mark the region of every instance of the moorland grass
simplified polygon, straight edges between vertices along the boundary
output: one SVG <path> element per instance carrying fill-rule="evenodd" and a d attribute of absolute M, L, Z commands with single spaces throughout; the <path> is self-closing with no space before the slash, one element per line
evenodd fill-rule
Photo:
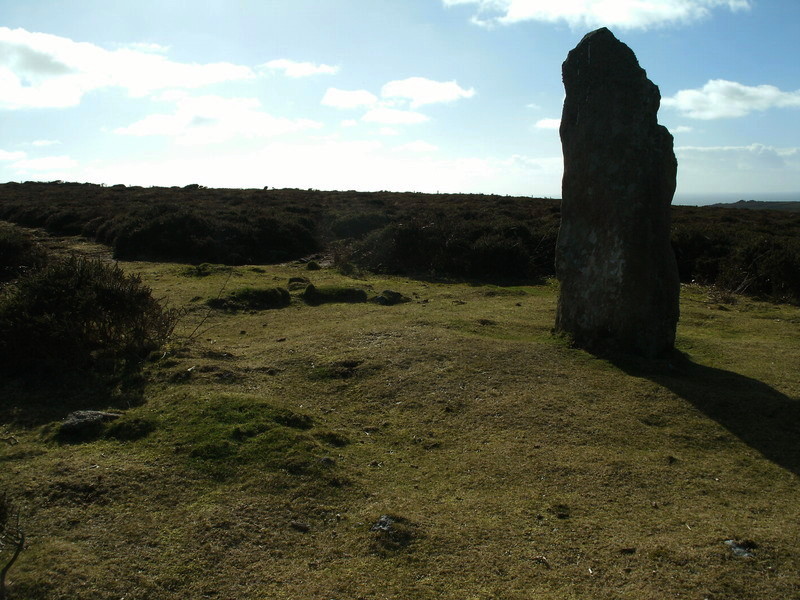
<path fill-rule="evenodd" d="M 21 508 L 29 545 L 7 578 L 12 599 L 266 598 L 529 599 L 793 598 L 800 594 L 800 496 L 798 434 L 800 315 L 797 308 L 737 298 L 735 304 L 719 304 L 703 286 L 683 286 L 677 360 L 651 363 L 590 355 L 551 335 L 557 295 L 557 285 L 507 287 L 435 283 L 376 275 L 354 281 L 327 268 L 310 274 L 302 264 L 246 268 L 187 278 L 182 265 L 127 263 L 124 267 L 185 313 L 167 353 L 148 365 L 144 403 L 126 409 L 124 419 L 150 423 L 142 435 L 101 438 L 85 444 L 59 445 L 52 436 L 57 422 L 21 418 L 32 410 L 22 388 L 0 400 L 4 442 L 0 442 L 0 484 Z M 282 311 L 210 312 L 204 303 L 226 289 L 280 286 L 301 275 L 317 286 L 398 291 L 414 301 L 396 305 L 331 303 L 309 306 L 295 289 Z M 726 539 L 750 547 L 753 557 L 736 557 Z"/>

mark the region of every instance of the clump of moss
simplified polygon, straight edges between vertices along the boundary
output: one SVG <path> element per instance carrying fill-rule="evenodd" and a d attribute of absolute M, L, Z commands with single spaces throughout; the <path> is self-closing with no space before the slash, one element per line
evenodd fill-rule
<path fill-rule="evenodd" d="M 214 273 L 230 271 L 231 267 L 223 265 L 213 264 L 205 262 L 200 264 L 190 266 L 185 268 L 182 272 L 183 275 L 189 277 L 205 277 L 214 274 Z"/>
<path fill-rule="evenodd" d="M 176 432 L 179 440 L 177 451 L 184 454 L 191 465 L 219 480 L 229 479 L 253 467 L 261 471 L 282 471 L 291 475 L 322 476 L 332 466 L 322 460 L 324 448 L 313 436 L 314 423 L 311 416 L 270 404 L 256 398 L 243 395 L 218 395 L 205 400 L 203 410 L 187 419 Z"/>
<path fill-rule="evenodd" d="M 207 305 L 211 308 L 230 311 L 245 310 L 261 310 L 283 308 L 290 305 L 291 297 L 288 291 L 284 288 L 279 287 L 261 288 L 245 287 L 232 292 L 224 298 L 215 298 L 207 301 Z"/>
<path fill-rule="evenodd" d="M 310 305 L 314 306 L 329 303 L 361 303 L 366 302 L 368 297 L 366 291 L 362 289 L 346 287 L 332 286 L 322 286 L 318 287 L 310 283 L 302 294 L 303 300 Z"/>

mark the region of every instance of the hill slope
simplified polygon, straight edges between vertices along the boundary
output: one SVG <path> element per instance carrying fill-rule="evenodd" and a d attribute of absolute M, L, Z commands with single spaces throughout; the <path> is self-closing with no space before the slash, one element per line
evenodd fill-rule
<path fill-rule="evenodd" d="M 557 295 L 555 285 L 508 287 L 433 284 L 402 278 L 349 279 L 327 269 L 311 272 L 299 265 L 200 270 L 175 264 L 125 263 L 171 304 L 188 310 L 174 346 L 150 365 L 143 404 L 82 407 L 118 409 L 125 415 L 96 440 L 77 444 L 56 443 L 57 421 L 38 404 L 80 399 L 80 392 L 31 389 L 8 381 L 0 405 L 2 431 L 0 486 L 21 504 L 30 545 L 8 576 L 12 599 L 334 598 L 458 599 L 488 598 L 790 598 L 800 594 L 800 483 L 799 416 L 800 388 L 795 362 L 800 349 L 800 310 L 741 299 L 734 305 L 715 304 L 703 287 L 685 286 L 678 344 L 689 360 L 652 365 L 607 361 L 570 348 L 550 334 Z M 306 277 L 320 289 L 333 285 L 361 288 L 371 296 L 389 287 L 412 300 L 392 307 L 373 303 L 306 305 L 295 290 L 287 309 L 210 311 L 203 302 L 248 287 L 286 286 L 289 277 Z M 733 542 L 753 556 L 735 556 Z"/>

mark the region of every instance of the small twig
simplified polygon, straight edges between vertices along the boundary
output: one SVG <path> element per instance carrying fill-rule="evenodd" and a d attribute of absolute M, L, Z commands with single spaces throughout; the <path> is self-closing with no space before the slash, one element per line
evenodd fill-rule
<path fill-rule="evenodd" d="M 25 536 L 20 524 L 20 517 L 18 509 L 16 512 L 16 522 L 13 535 L 8 521 L 15 509 L 4 493 L 1 501 L 0 499 L 2 511 L 3 522 L 0 522 L 0 549 L 8 543 L 14 547 L 14 551 L 9 561 L 0 570 L 0 600 L 6 600 L 7 597 L 5 583 L 6 575 L 19 556 L 25 545 Z"/>
<path fill-rule="evenodd" d="M 205 315 L 186 339 L 187 343 L 193 340 L 198 331 L 204 324 L 210 316 L 213 310 L 210 306 Z M 221 298 L 222 294 L 227 286 L 233 274 L 233 269 L 232 266 L 228 272 L 228 276 L 219 291 L 215 299 L 217 300 Z"/>
<path fill-rule="evenodd" d="M 9 443 L 11 445 L 15 445 L 19 443 L 19 440 L 12 434 L 6 431 L 2 431 L 3 437 L 0 437 L 1 441 Z"/>

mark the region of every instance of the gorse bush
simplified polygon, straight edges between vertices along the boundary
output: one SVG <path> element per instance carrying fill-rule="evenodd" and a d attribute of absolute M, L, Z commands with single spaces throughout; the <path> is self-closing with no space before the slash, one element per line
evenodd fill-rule
<path fill-rule="evenodd" d="M 402 222 L 393 224 L 372 233 L 354 245 L 350 259 L 359 266 L 378 272 L 429 275 L 493 281 L 526 280 L 542 278 L 553 274 L 554 249 L 557 227 L 538 224 L 515 223 L 506 218 L 484 219 L 480 216 L 450 219 L 443 215 L 421 213 Z"/>
<path fill-rule="evenodd" d="M 788 301 L 800 299 L 800 239 L 761 238 L 750 240 L 736 249 L 722 267 L 718 280 L 719 285 L 725 289 L 777 300 Z"/>
<path fill-rule="evenodd" d="M 0 369 L 13 374 L 47 371 L 62 368 L 113 370 L 142 359 L 165 342 L 176 324 L 178 313 L 163 308 L 137 276 L 127 275 L 115 264 L 73 256 L 65 259 L 52 260 L 42 269 L 25 275 L 8 287 L 0 301 Z"/>
<path fill-rule="evenodd" d="M 15 278 L 23 273 L 43 266 L 47 259 L 45 250 L 30 237 L 15 227 L 11 226 L 2 226 L 0 230 L 0 282 Z"/>

